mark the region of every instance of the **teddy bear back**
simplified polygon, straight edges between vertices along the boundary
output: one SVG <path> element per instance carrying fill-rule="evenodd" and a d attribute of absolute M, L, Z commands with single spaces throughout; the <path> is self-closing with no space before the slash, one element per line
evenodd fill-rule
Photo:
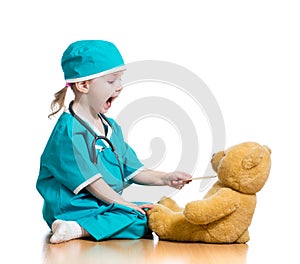
<path fill-rule="evenodd" d="M 271 151 L 269 147 L 260 145 L 260 144 L 253 142 L 245 142 L 234 146 L 224 151 L 222 151 L 213 156 L 211 163 L 213 168 L 217 173 L 220 182 L 229 187 L 240 192 L 248 194 L 254 194 L 261 190 L 268 178 L 271 166 Z"/>

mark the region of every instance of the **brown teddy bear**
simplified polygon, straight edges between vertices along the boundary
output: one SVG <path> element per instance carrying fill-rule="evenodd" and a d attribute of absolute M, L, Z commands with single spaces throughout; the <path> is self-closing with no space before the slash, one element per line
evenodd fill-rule
<path fill-rule="evenodd" d="M 158 235 L 160 239 L 178 241 L 194 241 L 212 243 L 246 243 L 249 239 L 248 227 L 249 227 L 255 210 L 256 202 L 256 194 L 264 185 L 269 175 L 271 165 L 271 161 L 270 157 L 271 151 L 267 146 L 262 146 L 253 142 L 246 142 L 233 146 L 225 151 L 221 151 L 215 154 L 211 160 L 212 167 L 217 174 L 218 180 L 211 188 L 202 200 L 190 202 L 184 208 L 180 208 L 171 198 L 162 198 L 158 204 L 152 209 L 147 212 L 148 218 L 149 228 Z"/>

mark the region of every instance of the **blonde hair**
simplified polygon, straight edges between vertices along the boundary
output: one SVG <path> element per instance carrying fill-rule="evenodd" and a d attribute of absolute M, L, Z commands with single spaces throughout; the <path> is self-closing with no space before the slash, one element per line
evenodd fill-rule
<path fill-rule="evenodd" d="M 51 112 L 48 116 L 48 118 L 50 118 L 59 112 L 64 106 L 65 99 L 68 88 L 67 84 L 65 87 L 54 94 L 54 99 L 51 103 L 50 109 L 51 107 Z"/>

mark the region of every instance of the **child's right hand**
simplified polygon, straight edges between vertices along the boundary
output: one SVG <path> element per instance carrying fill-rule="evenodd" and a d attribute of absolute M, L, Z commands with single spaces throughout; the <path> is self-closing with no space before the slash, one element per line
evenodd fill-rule
<path fill-rule="evenodd" d="M 152 204 L 146 204 L 138 205 L 128 202 L 124 202 L 126 203 L 120 203 L 123 205 L 131 208 L 138 211 L 143 214 L 145 215 L 146 214 L 145 210 L 142 209 L 147 209 L 145 208 L 150 209 L 154 207 L 154 205 Z"/>

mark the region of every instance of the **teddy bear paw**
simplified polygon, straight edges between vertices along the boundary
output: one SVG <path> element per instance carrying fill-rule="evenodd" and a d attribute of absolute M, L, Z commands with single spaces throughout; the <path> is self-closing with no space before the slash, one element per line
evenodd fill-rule
<path fill-rule="evenodd" d="M 168 234 L 171 228 L 172 212 L 167 208 L 162 205 L 158 204 L 151 209 L 148 213 L 147 211 L 148 219 L 148 227 L 158 235 L 164 237 Z"/>

